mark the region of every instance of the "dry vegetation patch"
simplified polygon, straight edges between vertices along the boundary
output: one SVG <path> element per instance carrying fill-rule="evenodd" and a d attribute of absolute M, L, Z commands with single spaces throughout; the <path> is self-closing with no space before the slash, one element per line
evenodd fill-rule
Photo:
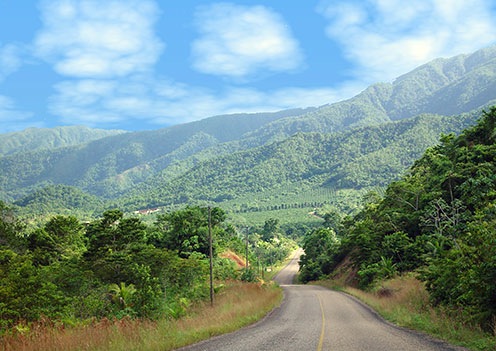
<path fill-rule="evenodd" d="M 170 350 L 205 339 L 212 336 L 230 332 L 246 325 L 253 323 L 263 317 L 282 301 L 282 293 L 281 289 L 272 284 L 232 282 L 226 283 L 226 288 L 215 296 L 215 302 L 213 308 L 209 303 L 202 303 L 193 307 L 188 316 L 177 320 L 164 319 L 155 322 L 144 320 L 134 320 L 126 318 L 121 320 L 110 320 L 106 319 L 91 322 L 85 325 L 69 328 L 58 326 L 49 321 L 44 321 L 31 325 L 28 332 L 14 332 L 9 335 L 4 335 L 0 340 L 0 351 L 24 351 L 47 350 L 59 351 L 74 350 L 103 350 L 107 351 L 118 350 L 158 350 L 163 351 Z"/>
<path fill-rule="evenodd" d="M 349 276 L 341 271 L 336 280 L 321 281 L 317 284 L 330 288 L 341 290 L 360 299 L 375 310 L 386 319 L 400 326 L 424 332 L 438 338 L 454 344 L 466 347 L 471 350 L 486 351 L 496 350 L 496 337 L 489 336 L 476 326 L 467 324 L 461 317 L 463 311 L 456 312 L 442 307 L 430 305 L 429 295 L 425 288 L 424 283 L 417 279 L 416 274 L 411 273 L 381 282 L 373 289 L 369 291 L 364 291 L 355 287 L 347 286 L 342 282 L 349 280 Z"/>

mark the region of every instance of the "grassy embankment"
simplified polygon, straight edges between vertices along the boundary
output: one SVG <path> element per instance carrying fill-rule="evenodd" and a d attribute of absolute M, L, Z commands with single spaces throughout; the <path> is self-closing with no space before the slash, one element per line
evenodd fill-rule
<path fill-rule="evenodd" d="M 471 350 L 484 351 L 496 351 L 496 325 L 492 335 L 475 326 L 469 324 L 460 317 L 463 314 L 448 311 L 438 307 L 433 307 L 429 302 L 429 296 L 423 284 L 412 274 L 384 281 L 369 293 L 346 285 L 343 278 L 339 279 L 318 282 L 319 285 L 343 291 L 358 298 L 378 312 L 381 316 L 397 325 L 422 332 L 456 345 L 463 346 Z"/>
<path fill-rule="evenodd" d="M 19 334 L 0 339 L 0 350 L 5 351 L 64 350 L 101 350 L 109 351 L 132 350 L 148 351 L 155 350 L 159 351 L 171 350 L 217 335 L 233 331 L 247 325 L 251 324 L 260 319 L 280 303 L 282 299 L 282 290 L 273 284 L 231 282 L 219 293 L 215 297 L 215 302 L 212 308 L 209 302 L 195 306 L 186 317 L 176 320 L 166 319 L 155 322 L 126 319 L 117 321 L 102 320 L 88 325 L 70 328 L 58 327 L 48 322 L 32 326 L 30 332 L 25 335 Z"/>

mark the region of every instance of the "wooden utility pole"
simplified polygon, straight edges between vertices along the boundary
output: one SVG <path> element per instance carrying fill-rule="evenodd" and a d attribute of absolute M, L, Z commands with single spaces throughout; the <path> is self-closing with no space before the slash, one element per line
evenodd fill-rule
<path fill-rule="evenodd" d="M 213 276 L 213 251 L 212 238 L 211 217 L 211 208 L 212 207 L 208 206 L 208 225 L 209 245 L 209 251 L 210 271 L 210 298 L 211 306 L 213 306 L 214 301 L 214 297 Z"/>
<path fill-rule="evenodd" d="M 246 231 L 246 248 L 245 257 L 246 255 L 245 259 L 246 263 L 245 261 L 245 267 L 247 271 L 248 269 L 248 264 L 249 266 L 248 257 L 248 249 L 249 243 L 248 239 L 249 229 L 247 226 Z"/>

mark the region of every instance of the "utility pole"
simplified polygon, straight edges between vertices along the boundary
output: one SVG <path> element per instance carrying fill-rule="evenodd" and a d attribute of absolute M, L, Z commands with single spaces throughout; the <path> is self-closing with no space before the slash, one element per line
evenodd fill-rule
<path fill-rule="evenodd" d="M 208 224 L 209 244 L 209 251 L 210 271 L 210 298 L 211 306 L 213 306 L 214 301 L 214 297 L 213 276 L 213 255 L 212 238 L 211 217 L 211 208 L 212 207 L 208 206 Z"/>
<path fill-rule="evenodd" d="M 246 271 L 248 271 L 248 263 L 249 265 L 248 258 L 248 244 L 249 246 L 248 237 L 249 231 L 248 229 L 250 228 L 246 227 L 246 244 L 245 261 L 246 261 L 245 264 Z"/>

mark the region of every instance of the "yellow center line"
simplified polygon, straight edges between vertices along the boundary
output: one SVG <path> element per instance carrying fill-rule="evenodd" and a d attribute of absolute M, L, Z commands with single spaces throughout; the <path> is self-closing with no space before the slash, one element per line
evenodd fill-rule
<path fill-rule="evenodd" d="M 323 308 L 322 301 L 319 295 L 317 295 L 319 302 L 321 311 L 322 319 L 322 325 L 320 337 L 317 349 L 317 351 L 321 351 L 323 346 L 324 337 L 325 331 L 325 322 L 326 324 L 324 310 Z"/>

